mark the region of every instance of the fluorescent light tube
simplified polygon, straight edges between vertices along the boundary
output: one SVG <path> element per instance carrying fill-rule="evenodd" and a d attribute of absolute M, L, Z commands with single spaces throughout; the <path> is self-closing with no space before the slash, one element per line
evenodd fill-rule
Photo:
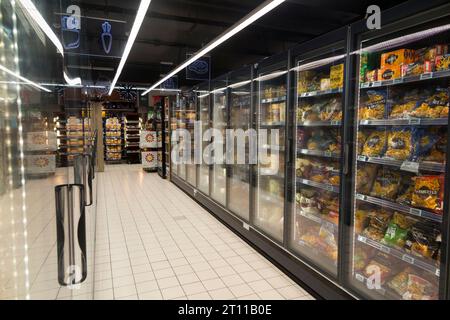
<path fill-rule="evenodd" d="M 146 91 L 142 95 L 144 96 L 164 82 L 188 66 L 236 34 L 284 2 L 286 0 L 268 0 L 259 6 L 225 32 L 221 35 L 212 41 L 202 49 L 187 60 L 168 74 L 163 78 L 157 82 Z"/>
<path fill-rule="evenodd" d="M 21 80 L 27 84 L 28 84 L 46 92 L 51 92 L 51 90 L 47 89 L 28 79 L 23 77 L 7 68 L 2 65 L 0 65 L 0 70 L 1 70 Z"/>
<path fill-rule="evenodd" d="M 142 0 L 139 7 L 135 20 L 133 25 L 126 45 L 120 62 L 115 76 L 112 82 L 108 95 L 111 95 L 123 69 L 128 57 L 139 31 L 144 19 L 149 6 L 152 0 Z"/>
<path fill-rule="evenodd" d="M 18 0 L 22 8 L 25 9 L 29 16 L 33 19 L 35 23 L 37 23 L 42 30 L 56 47 L 58 51 L 64 59 L 64 50 L 62 44 L 57 36 L 37 9 L 31 0 Z M 64 78 L 69 85 L 81 85 L 81 78 L 78 77 L 73 79 L 69 78 L 69 77 L 64 70 Z"/>

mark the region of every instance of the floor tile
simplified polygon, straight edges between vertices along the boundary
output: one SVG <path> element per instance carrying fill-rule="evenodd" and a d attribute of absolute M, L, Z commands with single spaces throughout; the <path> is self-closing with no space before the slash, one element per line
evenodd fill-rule
<path fill-rule="evenodd" d="M 175 287 L 168 288 L 161 290 L 161 291 L 163 298 L 167 300 L 168 299 L 172 299 L 182 297 L 186 295 L 181 286 L 177 286 Z"/>

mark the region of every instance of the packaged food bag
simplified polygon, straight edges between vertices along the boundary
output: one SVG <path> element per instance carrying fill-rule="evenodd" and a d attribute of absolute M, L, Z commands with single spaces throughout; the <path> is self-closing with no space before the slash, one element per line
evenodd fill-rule
<path fill-rule="evenodd" d="M 428 176 L 418 176 L 414 178 L 415 184 L 414 191 L 412 195 L 412 205 L 416 207 L 423 208 L 429 210 L 438 214 L 442 214 L 443 210 L 444 186 L 444 179 L 443 175 L 432 175 Z"/>

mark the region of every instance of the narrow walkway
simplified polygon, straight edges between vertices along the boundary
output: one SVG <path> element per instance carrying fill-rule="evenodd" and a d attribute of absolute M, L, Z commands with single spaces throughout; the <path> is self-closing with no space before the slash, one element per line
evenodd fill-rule
<path fill-rule="evenodd" d="M 94 293 L 95 299 L 314 299 L 286 276 L 277 268 L 217 220 L 170 182 L 163 180 L 156 174 L 144 172 L 140 166 L 119 165 L 107 167 L 106 172 L 99 175 L 97 235 Z"/>

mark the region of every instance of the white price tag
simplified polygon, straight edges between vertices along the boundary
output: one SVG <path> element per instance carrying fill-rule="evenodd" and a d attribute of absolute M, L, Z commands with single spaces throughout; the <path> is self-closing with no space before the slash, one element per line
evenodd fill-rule
<path fill-rule="evenodd" d="M 432 77 L 432 73 L 423 73 L 425 74 L 421 74 L 420 77 L 421 80 L 428 79 Z"/>
<path fill-rule="evenodd" d="M 336 125 L 340 125 L 340 121 L 336 120 L 332 120 L 334 121 L 331 121 L 331 125 L 336 126 Z"/>
<path fill-rule="evenodd" d="M 422 210 L 414 208 L 411 208 L 410 210 L 410 214 L 418 216 L 422 216 Z"/>
<path fill-rule="evenodd" d="M 365 200 L 366 198 L 364 195 L 360 194 L 356 194 L 356 198 L 360 200 Z"/>
<path fill-rule="evenodd" d="M 368 120 L 361 120 L 360 123 L 362 125 L 367 125 L 371 122 Z"/>
<path fill-rule="evenodd" d="M 410 172 L 417 173 L 419 172 L 419 164 L 418 162 L 404 161 L 401 166 L 401 170 Z"/>
<path fill-rule="evenodd" d="M 414 264 L 414 258 L 408 255 L 403 255 L 402 260 L 410 264 Z"/>
<path fill-rule="evenodd" d="M 358 235 L 358 241 L 363 242 L 361 243 L 366 243 L 366 238 L 360 235 Z"/>
<path fill-rule="evenodd" d="M 411 125 L 419 125 L 421 123 L 421 119 L 409 119 L 408 123 Z"/>
<path fill-rule="evenodd" d="M 360 161 L 366 162 L 367 161 L 367 157 L 366 156 L 358 155 L 357 160 Z"/>
<path fill-rule="evenodd" d="M 393 80 L 393 84 L 398 84 L 403 82 L 403 79 L 402 78 L 398 78 Z"/>
<path fill-rule="evenodd" d="M 380 245 L 380 250 L 385 253 L 388 253 L 389 254 L 391 250 L 390 249 L 390 248 L 383 245 Z"/>
<path fill-rule="evenodd" d="M 382 82 L 380 81 L 376 81 L 371 84 L 376 87 L 377 86 L 381 86 Z"/>

